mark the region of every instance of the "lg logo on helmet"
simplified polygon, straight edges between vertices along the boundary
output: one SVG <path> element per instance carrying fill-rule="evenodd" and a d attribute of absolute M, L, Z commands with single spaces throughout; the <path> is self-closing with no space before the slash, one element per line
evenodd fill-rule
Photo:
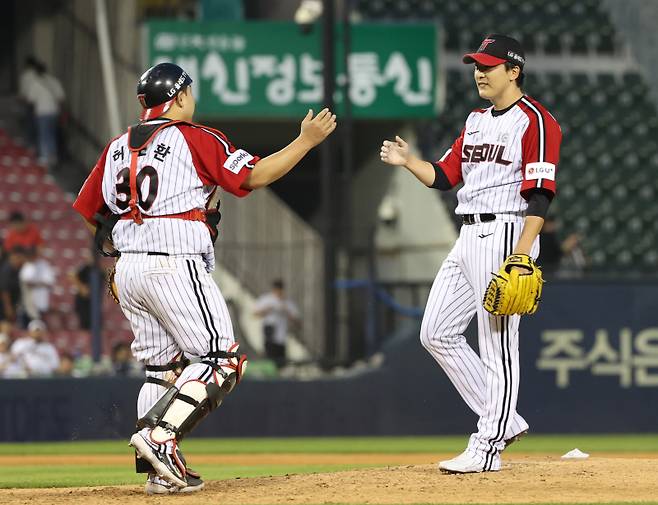
<path fill-rule="evenodd" d="M 169 98 L 171 98 L 179 91 L 187 76 L 186 72 L 183 72 L 172 88 L 169 90 L 167 94 Z"/>

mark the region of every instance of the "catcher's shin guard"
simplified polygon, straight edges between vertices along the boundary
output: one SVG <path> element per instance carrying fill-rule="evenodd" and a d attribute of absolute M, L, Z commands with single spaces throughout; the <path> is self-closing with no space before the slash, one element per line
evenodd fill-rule
<path fill-rule="evenodd" d="M 179 391 L 175 386 L 171 385 L 164 394 L 151 408 L 144 416 L 137 421 L 136 425 L 139 430 L 145 427 L 154 428 L 163 415 L 175 399 Z"/>
<path fill-rule="evenodd" d="M 214 383 L 207 383 L 205 387 L 206 398 L 198 403 L 192 404 L 194 408 L 190 414 L 183 420 L 177 428 L 168 424 L 163 420 L 160 426 L 170 429 L 176 433 L 177 440 L 181 440 L 185 435 L 193 430 L 209 413 L 220 405 L 228 392 L 224 389 Z M 190 403 L 189 399 L 184 399 L 183 401 Z"/>
<path fill-rule="evenodd" d="M 246 356 L 237 354 L 237 343 L 229 351 L 232 355 L 225 364 L 219 365 L 212 361 L 202 361 L 201 363 L 213 369 L 214 381 L 206 383 L 199 380 L 189 380 L 181 385 L 179 390 L 175 387 L 170 389 L 144 418 L 153 428 L 152 437 L 154 441 L 165 440 L 169 437 L 168 432 L 173 432 L 177 441 L 182 440 L 186 434 L 193 430 L 211 411 L 217 408 L 240 380 L 247 364 Z M 153 412 L 157 405 L 161 410 Z M 166 399 L 171 394 L 170 401 Z"/>

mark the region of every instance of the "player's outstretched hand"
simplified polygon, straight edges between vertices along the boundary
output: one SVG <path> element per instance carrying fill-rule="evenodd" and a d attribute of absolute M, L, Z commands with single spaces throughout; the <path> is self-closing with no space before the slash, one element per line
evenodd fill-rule
<path fill-rule="evenodd" d="M 301 126 L 301 131 L 300 136 L 313 147 L 317 146 L 319 144 L 329 135 L 333 132 L 336 127 L 336 115 L 331 113 L 328 108 L 325 108 L 314 117 L 312 109 L 309 110 L 306 116 L 302 121 Z"/>
<path fill-rule="evenodd" d="M 383 162 L 393 165 L 405 165 L 409 159 L 409 145 L 401 137 L 396 136 L 394 141 L 384 140 L 380 152 L 380 157 Z"/>

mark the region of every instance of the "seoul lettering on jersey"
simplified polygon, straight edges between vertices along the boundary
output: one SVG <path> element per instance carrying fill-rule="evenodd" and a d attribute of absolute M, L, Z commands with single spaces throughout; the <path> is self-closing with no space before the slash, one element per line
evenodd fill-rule
<path fill-rule="evenodd" d="M 486 143 L 478 145 L 464 145 L 463 149 L 462 162 L 469 162 L 473 163 L 486 162 L 493 162 L 497 164 L 508 165 L 513 162 L 502 158 L 506 146 L 502 144 L 499 145 Z"/>
<path fill-rule="evenodd" d="M 451 148 L 435 164 L 442 169 L 453 186 L 463 181 L 464 185 L 457 193 L 458 204 L 456 214 L 503 213 L 521 214 L 526 210 L 528 191 L 533 188 L 542 188 L 554 194 L 556 190 L 556 169 L 559 159 L 559 149 L 561 141 L 561 130 L 555 118 L 540 104 L 530 97 L 523 96 L 518 102 L 501 114 L 494 111 L 493 107 L 475 110 L 469 114 L 463 131 Z"/>

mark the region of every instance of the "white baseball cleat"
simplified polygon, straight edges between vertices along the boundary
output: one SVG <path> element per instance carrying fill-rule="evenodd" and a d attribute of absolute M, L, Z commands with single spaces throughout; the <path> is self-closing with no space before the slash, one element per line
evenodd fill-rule
<path fill-rule="evenodd" d="M 472 473 L 480 473 L 484 471 L 499 471 L 501 467 L 500 455 L 496 455 L 489 468 L 485 470 L 486 459 L 478 456 L 475 456 L 467 450 L 454 458 L 449 460 L 442 461 L 437 465 L 441 471 L 447 473 L 455 473 L 459 474 Z"/>
<path fill-rule="evenodd" d="M 180 493 L 190 493 L 200 491 L 204 488 L 205 484 L 200 478 L 192 477 L 190 474 L 186 475 L 187 486 L 181 488 L 173 485 L 154 474 L 149 474 L 145 486 L 145 491 L 147 495 Z"/>

